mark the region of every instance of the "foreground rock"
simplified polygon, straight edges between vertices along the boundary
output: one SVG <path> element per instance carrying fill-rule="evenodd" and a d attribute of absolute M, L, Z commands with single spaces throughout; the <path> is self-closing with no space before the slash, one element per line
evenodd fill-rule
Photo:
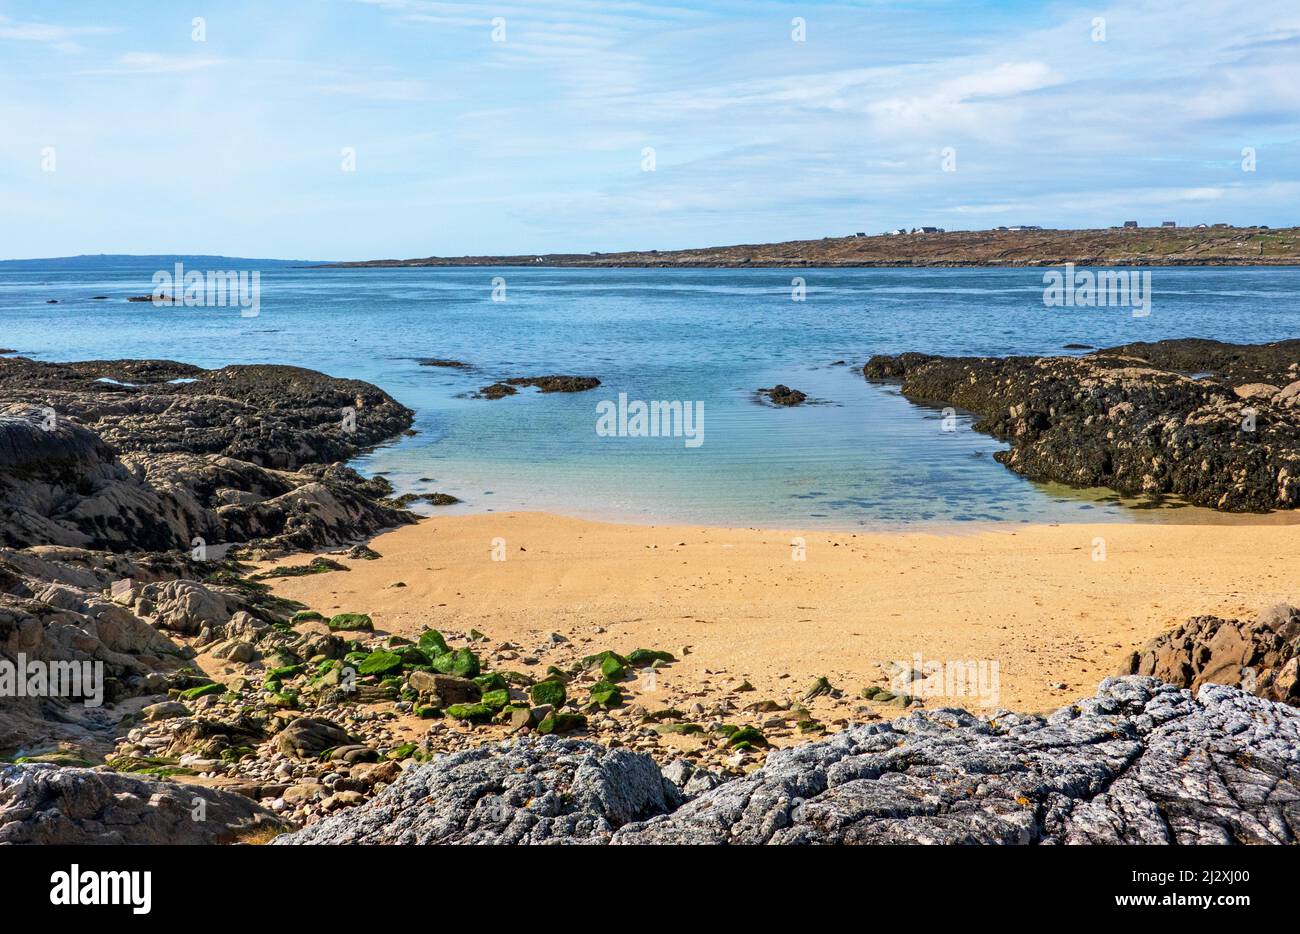
<path fill-rule="evenodd" d="M 261 838 L 284 827 L 275 816 L 244 796 L 200 787 L 144 780 L 108 772 L 40 765 L 0 766 L 0 844 L 222 844 Z"/>
<path fill-rule="evenodd" d="M 605 842 L 613 830 L 630 822 L 664 813 L 676 802 L 651 758 L 620 749 L 610 750 L 589 741 L 543 738 L 500 747 L 485 747 L 445 757 L 406 772 L 392 787 L 366 805 L 324 820 L 303 831 L 276 839 L 276 843 L 495 843 L 508 844 Z"/>
<path fill-rule="evenodd" d="M 1212 615 L 1191 618 L 1171 631 L 1155 637 L 1140 651 L 1134 653 L 1124 673 L 1153 676 L 1165 682 L 1198 691 L 1204 683 L 1227 684 L 1264 698 L 1300 706 L 1300 610 L 1289 607 L 1275 607 L 1253 621 L 1227 620 Z"/>
<path fill-rule="evenodd" d="M 892 722 L 853 726 L 829 739 L 774 752 L 759 771 L 700 792 L 678 807 L 679 787 L 641 755 L 579 741 L 531 740 L 444 757 L 407 773 L 371 802 L 277 839 L 275 843 L 496 843 L 585 842 L 692 844 L 827 843 L 1295 843 L 1300 832 L 1300 711 L 1223 686 L 1207 685 L 1197 695 L 1138 676 L 1105 680 L 1096 695 L 1046 717 L 1003 713 L 984 720 L 954 709 L 922 711 Z"/>
<path fill-rule="evenodd" d="M 1190 503 L 1232 512 L 1259 512 L 1300 507 L 1300 340 L 1247 346 L 1190 339 L 1121 346 L 1078 357 L 947 358 L 914 353 L 873 357 L 864 368 L 866 378 L 878 380 L 899 379 L 909 400 L 961 407 L 981 416 L 973 427 L 1010 443 L 1011 449 L 994 455 L 1007 467 L 1034 480 L 1057 481 L 1077 486 L 1106 486 L 1128 495 L 1178 495 Z"/>

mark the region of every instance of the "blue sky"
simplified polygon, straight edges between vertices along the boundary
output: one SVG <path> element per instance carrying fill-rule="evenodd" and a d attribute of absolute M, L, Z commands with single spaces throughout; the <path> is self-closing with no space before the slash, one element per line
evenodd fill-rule
<path fill-rule="evenodd" d="M 992 2 L 725 2 L 703 4 L 578 0 L 448 3 L 429 0 L 261 0 L 257 2 L 0 2 L 0 258 L 104 252 L 174 252 L 324 259 L 660 248 L 817 237 L 930 223 L 958 230 L 1024 222 L 1063 227 L 1110 226 L 1124 220 L 1295 224 L 1300 200 L 1300 5 L 1293 0 L 1128 0 L 1111 4 Z M 1256 151 L 1256 171 L 1242 171 L 1242 148 Z M 344 171 L 345 148 L 355 152 L 355 171 Z M 946 150 L 955 153 L 955 171 L 943 170 Z"/>

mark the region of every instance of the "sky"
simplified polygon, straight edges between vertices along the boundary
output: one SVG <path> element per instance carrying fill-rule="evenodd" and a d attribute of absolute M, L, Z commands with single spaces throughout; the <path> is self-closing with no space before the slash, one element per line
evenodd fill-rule
<path fill-rule="evenodd" d="M 1125 221 L 1289 225 L 1300 223 L 1300 7 L 1296 0 L 1132 0 L 1092 4 L 979 0 L 800 2 L 732 0 L 711 3 L 563 0 L 456 3 L 423 0 L 196 0 L 190 2 L 0 1 L 0 259 L 94 253 L 198 253 L 314 260 L 659 249 L 814 238 L 926 225 L 965 230 L 1017 224 L 1105 228 Z"/>

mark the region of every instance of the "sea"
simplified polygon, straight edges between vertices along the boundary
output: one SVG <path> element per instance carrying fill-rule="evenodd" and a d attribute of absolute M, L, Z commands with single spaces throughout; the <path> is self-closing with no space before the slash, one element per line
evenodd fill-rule
<path fill-rule="evenodd" d="M 1003 443 L 973 430 L 971 415 L 911 403 L 893 386 L 866 382 L 860 368 L 872 354 L 912 351 L 956 355 L 1067 354 L 1124 343 L 1190 336 L 1258 343 L 1300 336 L 1300 268 L 1151 268 L 1149 314 L 1128 307 L 1059 307 L 1044 302 L 1044 268 L 690 269 L 506 267 L 320 268 L 310 264 L 197 257 L 89 257 L 72 260 L 0 262 L 0 347 L 39 360 L 170 358 L 207 367 L 255 363 L 290 364 L 372 382 L 415 411 L 415 432 L 357 457 L 353 465 L 367 475 L 385 475 L 400 492 L 446 492 L 462 500 L 441 513 L 538 510 L 611 521 L 745 527 L 854 530 L 971 523 L 1199 521 L 1224 518 L 1177 502 L 1126 501 L 1108 491 L 1029 482 L 994 460 Z M 171 273 L 177 260 L 189 271 L 257 271 L 256 309 L 231 304 L 164 307 L 125 299 L 153 291 L 156 273 Z M 555 375 L 595 376 L 601 385 L 578 393 L 543 393 L 529 387 L 502 399 L 478 398 L 477 391 L 504 378 Z M 785 409 L 766 404 L 756 391 L 779 383 L 806 393 L 807 403 Z M 639 404 L 668 403 L 656 437 L 634 418 Z M 463 368 L 422 365 L 430 359 L 459 361 Z"/>

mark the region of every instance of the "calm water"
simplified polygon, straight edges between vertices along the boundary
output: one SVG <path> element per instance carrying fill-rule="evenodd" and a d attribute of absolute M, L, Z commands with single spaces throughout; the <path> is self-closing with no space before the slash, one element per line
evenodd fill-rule
<path fill-rule="evenodd" d="M 1257 343 L 1300 334 L 1300 269 L 1154 269 L 1152 314 L 1136 320 L 1127 309 L 1045 309 L 1041 270 L 651 270 L 457 269 L 327 270 L 262 266 L 261 314 L 246 318 L 229 308 L 162 309 L 123 300 L 149 291 L 156 264 L 86 265 L 57 269 L 0 263 L 0 345 L 41 360 L 167 357 L 210 367 L 255 361 L 296 364 L 376 383 L 416 411 L 417 434 L 358 460 L 363 472 L 385 472 L 401 491 L 449 491 L 466 502 L 453 510 L 547 509 L 591 517 L 736 525 L 856 528 L 939 521 L 1086 521 L 1190 517 L 1191 510 L 1133 510 L 1100 493 L 1036 485 L 1014 476 L 991 458 L 1002 445 L 972 431 L 963 417 L 956 432 L 942 432 L 940 413 L 910 404 L 891 388 L 866 384 L 858 369 L 871 353 L 919 350 L 949 354 L 1059 353 L 1067 342 L 1097 346 L 1188 335 Z M 704 402 L 704 444 L 689 449 L 682 438 L 601 438 L 595 431 L 597 403 L 623 392 L 631 399 Z M 469 393 L 501 377 L 551 373 L 595 375 L 604 385 L 584 394 L 543 396 L 531 390 L 495 402 L 468 398 Z M 755 404 L 753 390 L 778 382 L 803 390 L 819 403 L 785 411 Z M 424 357 L 453 358 L 474 365 L 468 372 L 419 366 Z M 791 301 L 791 277 L 807 280 L 806 302 Z M 505 302 L 492 302 L 492 279 L 505 278 Z"/>

